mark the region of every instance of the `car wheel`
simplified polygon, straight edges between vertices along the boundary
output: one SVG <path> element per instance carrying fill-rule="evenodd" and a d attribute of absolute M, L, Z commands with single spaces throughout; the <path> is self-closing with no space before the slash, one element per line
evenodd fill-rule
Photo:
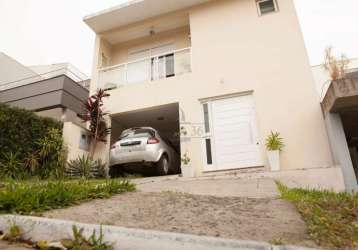
<path fill-rule="evenodd" d="M 167 156 L 163 155 L 162 156 L 158 162 L 157 165 L 157 171 L 158 175 L 167 175 L 169 171 L 169 161 Z"/>

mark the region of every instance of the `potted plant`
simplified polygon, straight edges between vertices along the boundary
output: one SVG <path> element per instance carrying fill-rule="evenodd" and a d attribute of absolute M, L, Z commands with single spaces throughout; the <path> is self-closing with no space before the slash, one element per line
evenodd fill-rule
<path fill-rule="evenodd" d="M 187 152 L 186 152 L 181 159 L 181 169 L 182 177 L 189 178 L 193 178 L 195 176 L 194 169 L 190 164 L 191 160 L 189 157 Z"/>
<path fill-rule="evenodd" d="M 269 164 L 272 171 L 279 171 L 280 169 L 280 159 L 279 155 L 282 150 L 284 146 L 283 140 L 280 136 L 280 132 L 275 132 L 275 133 L 271 131 L 270 135 L 266 138 L 266 145 L 268 157 Z"/>

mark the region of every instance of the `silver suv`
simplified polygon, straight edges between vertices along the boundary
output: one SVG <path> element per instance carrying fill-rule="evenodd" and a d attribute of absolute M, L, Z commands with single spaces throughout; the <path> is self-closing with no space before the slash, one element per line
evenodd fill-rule
<path fill-rule="evenodd" d="M 148 170 L 149 167 L 154 167 L 158 175 L 166 175 L 169 173 L 177 173 L 179 168 L 179 155 L 175 150 L 171 142 L 163 137 L 161 137 L 157 130 L 150 127 L 139 127 L 128 129 L 123 131 L 117 142 L 116 142 L 111 146 L 110 157 L 110 167 L 109 174 L 112 178 L 118 176 L 122 171 L 135 172 Z"/>

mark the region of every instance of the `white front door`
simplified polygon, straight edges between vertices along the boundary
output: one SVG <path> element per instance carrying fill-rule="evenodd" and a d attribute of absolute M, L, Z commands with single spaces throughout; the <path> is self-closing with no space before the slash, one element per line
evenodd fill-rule
<path fill-rule="evenodd" d="M 212 164 L 208 165 L 206 170 L 221 170 L 243 168 L 261 166 L 263 165 L 260 152 L 260 148 L 258 138 L 256 119 L 254 104 L 252 95 L 244 95 L 246 96 L 235 97 L 217 100 L 207 103 L 210 111 L 209 113 L 210 119 L 205 119 L 210 121 L 211 141 L 210 139 L 211 147 L 210 158 L 212 158 Z M 209 146 L 205 144 L 206 148 L 206 153 L 208 153 Z"/>

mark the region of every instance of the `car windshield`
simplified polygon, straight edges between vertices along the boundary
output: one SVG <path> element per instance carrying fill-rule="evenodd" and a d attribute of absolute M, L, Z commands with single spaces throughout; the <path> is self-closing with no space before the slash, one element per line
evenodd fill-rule
<path fill-rule="evenodd" d="M 134 130 L 124 131 L 121 135 L 119 139 L 119 140 L 127 138 L 136 138 L 149 137 L 153 137 L 155 136 L 155 132 L 153 130 L 149 129 L 136 129 Z"/>

